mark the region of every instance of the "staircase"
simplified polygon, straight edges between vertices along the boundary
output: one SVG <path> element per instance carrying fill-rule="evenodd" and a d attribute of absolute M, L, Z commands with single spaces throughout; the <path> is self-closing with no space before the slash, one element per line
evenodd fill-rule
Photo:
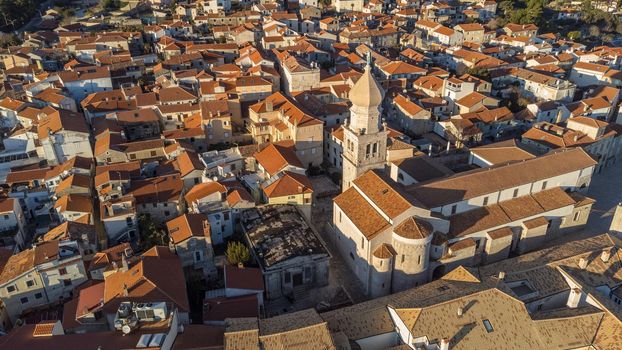
<path fill-rule="evenodd" d="M 293 288 L 293 296 L 295 301 L 298 301 L 306 299 L 309 295 L 307 290 L 305 286 L 304 285 L 300 285 Z"/>

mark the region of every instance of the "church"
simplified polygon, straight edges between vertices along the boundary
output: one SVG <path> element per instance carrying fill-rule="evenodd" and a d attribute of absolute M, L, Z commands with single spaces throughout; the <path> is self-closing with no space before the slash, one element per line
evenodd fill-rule
<path fill-rule="evenodd" d="M 369 60 L 365 72 L 350 90 L 350 119 L 343 124 L 343 164 L 342 193 L 334 199 L 333 208 L 334 239 L 340 252 L 352 271 L 363 284 L 368 295 L 375 298 L 410 288 L 438 278 L 460 265 L 472 266 L 494 262 L 535 249 L 548 240 L 584 227 L 594 201 L 585 195 L 597 162 L 581 148 L 567 149 L 520 161 L 510 161 L 489 167 L 453 174 L 423 155 L 397 161 L 387 161 L 388 126 L 383 122 L 382 103 L 385 93 L 372 74 Z"/>

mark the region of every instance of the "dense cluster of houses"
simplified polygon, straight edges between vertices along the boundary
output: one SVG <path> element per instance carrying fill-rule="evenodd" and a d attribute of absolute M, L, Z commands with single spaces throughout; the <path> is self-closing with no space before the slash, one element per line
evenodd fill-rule
<path fill-rule="evenodd" d="M 120 10 L 69 20 L 53 9 L 44 13 L 36 31 L 23 32 L 23 44 L 0 50 L 0 323 L 2 348 L 315 349 L 472 349 L 483 342 L 497 348 L 617 349 L 622 317 L 619 256 L 622 209 L 618 209 L 610 234 L 568 245 L 548 257 L 537 251 L 551 240 L 585 228 L 594 200 L 587 195 L 593 176 L 603 176 L 622 156 L 620 93 L 622 86 L 622 49 L 608 46 L 589 47 L 527 24 L 487 25 L 498 13 L 495 0 L 427 1 L 335 0 L 328 6 L 315 0 L 261 1 L 202 0 L 194 1 L 155 0 L 148 3 L 129 1 Z M 332 258 L 343 265 L 367 302 L 342 308 L 321 304 L 322 312 L 284 307 L 334 283 Z M 232 241 L 242 242 L 251 258 L 244 264 L 231 264 L 224 252 Z M 572 7 L 557 12 L 560 20 L 576 20 L 581 15 Z"/>

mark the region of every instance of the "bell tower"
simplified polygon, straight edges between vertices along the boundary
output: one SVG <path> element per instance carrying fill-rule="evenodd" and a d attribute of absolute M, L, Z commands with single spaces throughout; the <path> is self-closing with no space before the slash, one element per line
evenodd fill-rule
<path fill-rule="evenodd" d="M 352 104 L 350 111 L 350 119 L 344 123 L 343 162 L 342 191 L 347 190 L 355 179 L 368 170 L 373 169 L 383 169 L 386 161 L 387 136 L 388 132 L 386 127 L 381 121 L 381 105 L 384 95 L 384 91 L 371 73 L 371 56 L 368 52 L 366 69 L 358 81 L 354 84 L 349 93 Z"/>

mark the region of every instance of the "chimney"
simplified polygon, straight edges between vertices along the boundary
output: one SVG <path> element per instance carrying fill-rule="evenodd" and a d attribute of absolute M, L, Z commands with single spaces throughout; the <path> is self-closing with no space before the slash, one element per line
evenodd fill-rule
<path fill-rule="evenodd" d="M 122 257 L 122 267 L 123 271 L 127 271 L 129 267 L 128 268 L 128 264 L 125 254 L 123 254 Z"/>
<path fill-rule="evenodd" d="M 503 271 L 500 271 L 498 275 L 498 279 L 500 280 L 504 280 L 506 275 L 507 274 Z"/>
<path fill-rule="evenodd" d="M 580 289 L 578 288 L 572 288 L 569 295 L 567 302 L 567 307 L 572 308 L 577 308 L 579 304 L 581 297 L 582 294 Z"/>
<path fill-rule="evenodd" d="M 127 297 L 128 295 L 129 297 L 129 293 L 127 285 L 124 282 L 123 287 L 123 295 Z"/>
<path fill-rule="evenodd" d="M 583 258 L 580 258 L 579 261 L 579 268 L 582 269 L 586 269 L 588 263 L 587 259 Z"/>
<path fill-rule="evenodd" d="M 462 307 L 459 307 L 457 310 L 457 314 L 460 318 L 462 316 L 464 311 Z"/>
<path fill-rule="evenodd" d="M 447 338 L 443 338 L 442 340 L 441 338 L 440 346 L 439 350 L 449 350 L 449 339 Z"/>
<path fill-rule="evenodd" d="M 573 138 L 574 142 L 577 142 L 579 137 L 577 133 L 576 132 Z"/>
<path fill-rule="evenodd" d="M 108 216 L 113 217 L 114 215 L 114 211 L 111 203 L 106 203 L 106 211 L 108 215 Z"/>
<path fill-rule="evenodd" d="M 265 103 L 266 107 L 266 111 L 268 112 L 272 112 L 273 110 L 273 103 L 270 101 L 266 101 Z"/>
<path fill-rule="evenodd" d="M 606 263 L 608 262 L 611 256 L 611 251 L 610 249 L 606 249 L 602 251 L 601 256 L 601 260 Z"/>

